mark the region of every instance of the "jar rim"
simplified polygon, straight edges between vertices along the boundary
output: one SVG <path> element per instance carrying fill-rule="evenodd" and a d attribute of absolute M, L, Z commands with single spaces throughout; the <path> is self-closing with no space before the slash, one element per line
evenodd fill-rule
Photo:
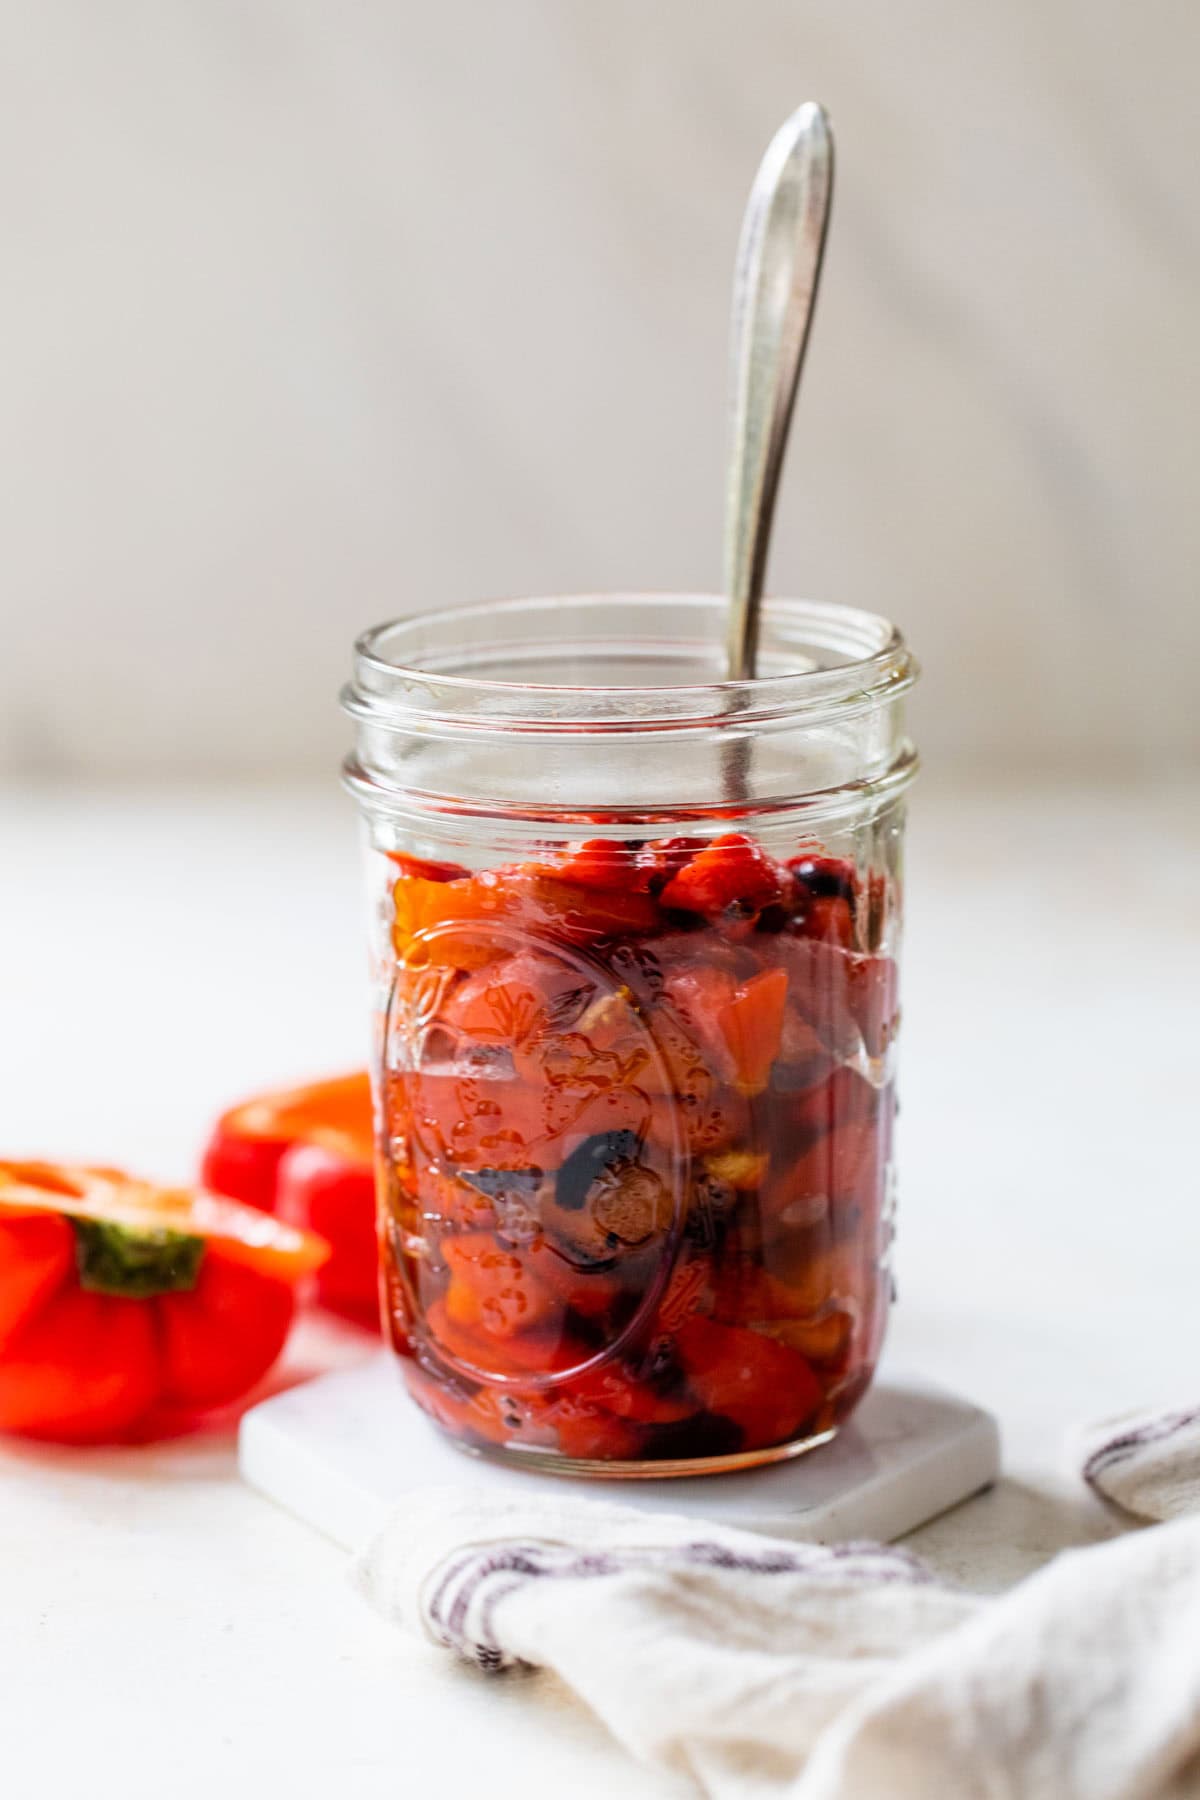
<path fill-rule="evenodd" d="M 919 669 L 899 629 L 881 615 L 832 602 L 772 596 L 763 605 L 759 675 L 734 682 L 719 675 L 727 599 L 713 594 L 628 591 L 503 599 L 425 611 L 372 626 L 355 641 L 355 678 L 342 692 L 343 705 L 353 716 L 381 725 L 435 724 L 514 730 L 644 730 L 802 715 L 807 717 L 877 705 L 911 686 Z M 680 657 L 687 646 L 714 668 L 714 680 L 613 682 L 543 681 L 469 672 L 474 664 L 524 643 L 519 633 L 490 642 L 470 634 L 470 627 L 510 628 L 522 621 L 547 625 L 551 644 L 564 615 L 591 616 L 598 627 L 631 609 L 681 625 L 688 613 L 706 628 L 693 640 L 667 629 L 627 640 L 651 668 Z M 609 637 L 587 633 L 580 645 L 613 645 Z M 454 635 L 468 629 L 469 648 Z M 438 634 L 454 639 L 438 650 Z"/>

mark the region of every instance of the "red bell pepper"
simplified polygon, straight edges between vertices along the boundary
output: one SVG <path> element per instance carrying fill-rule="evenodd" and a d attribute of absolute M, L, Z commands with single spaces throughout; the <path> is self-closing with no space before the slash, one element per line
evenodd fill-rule
<path fill-rule="evenodd" d="M 247 1392 L 274 1362 L 290 1330 L 296 1282 L 319 1267 L 327 1252 L 320 1238 L 204 1192 L 160 1189 L 111 1170 L 10 1162 L 0 1164 L 0 1430 L 71 1443 L 150 1437 Z"/>
<path fill-rule="evenodd" d="M 317 1299 L 332 1310 L 375 1327 L 379 1320 L 371 1095 L 367 1073 L 358 1072 L 295 1089 L 261 1095 L 227 1111 L 218 1121 L 201 1160 L 201 1180 L 208 1189 L 278 1214 L 298 1226 L 311 1228 L 327 1240 L 331 1254 L 317 1276 Z"/>
<path fill-rule="evenodd" d="M 279 1217 L 317 1233 L 330 1244 L 330 1256 L 316 1276 L 316 1298 L 325 1308 L 373 1330 L 379 1327 L 379 1286 L 374 1167 L 368 1160 L 349 1161 L 345 1153 L 320 1143 L 297 1142 L 287 1151 L 279 1166 L 276 1207 Z"/>
<path fill-rule="evenodd" d="M 286 1152 L 297 1142 L 319 1143 L 354 1162 L 372 1162 L 372 1120 L 370 1082 L 365 1070 L 292 1089 L 261 1094 L 228 1110 L 218 1120 L 202 1156 L 201 1181 L 206 1188 L 272 1212 L 275 1208 L 279 1166 Z"/>

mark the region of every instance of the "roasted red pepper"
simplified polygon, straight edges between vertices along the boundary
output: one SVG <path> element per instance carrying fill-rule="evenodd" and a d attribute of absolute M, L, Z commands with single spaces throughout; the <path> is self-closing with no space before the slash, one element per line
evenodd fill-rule
<path fill-rule="evenodd" d="M 394 973 L 383 1103 L 385 1258 L 389 1327 L 416 1399 L 450 1431 L 477 1444 L 588 1460 L 686 1462 L 770 1454 L 837 1426 L 863 1391 L 877 1355 L 887 1293 L 885 1180 L 892 1112 L 889 1052 L 896 1021 L 895 966 L 878 948 L 889 905 L 886 878 L 812 847 L 783 865 L 743 831 L 711 839 L 587 840 L 552 858 L 443 879 L 394 858 Z"/>
<path fill-rule="evenodd" d="M 247 1393 L 268 1369 L 283 1346 L 293 1317 L 295 1283 L 322 1263 L 327 1248 L 318 1237 L 264 1217 L 259 1211 L 201 1192 L 159 1189 L 111 1170 L 0 1162 L 0 1430 L 71 1443 L 151 1436 Z"/>
<path fill-rule="evenodd" d="M 760 1331 L 724 1324 L 698 1316 L 687 1319 L 678 1332 L 679 1351 L 689 1383 L 708 1411 L 730 1419 L 742 1429 L 744 1450 L 766 1447 L 800 1435 L 815 1417 L 823 1399 L 822 1386 L 807 1360 L 796 1351 Z"/>
<path fill-rule="evenodd" d="M 480 1327 L 497 1338 L 509 1338 L 534 1329 L 559 1310 L 555 1292 L 546 1286 L 526 1260 L 500 1245 L 490 1234 L 480 1233 L 444 1238 L 440 1249 L 452 1273 L 445 1300 L 447 1317 L 466 1328 Z"/>
<path fill-rule="evenodd" d="M 317 1276 L 317 1298 L 332 1310 L 374 1327 L 379 1317 L 371 1093 L 365 1071 L 295 1089 L 258 1096 L 226 1112 L 216 1125 L 202 1159 L 201 1179 L 208 1189 L 278 1214 L 296 1225 L 314 1230 L 328 1242 L 331 1254 Z"/>
<path fill-rule="evenodd" d="M 733 1060 L 736 1087 L 745 1094 L 757 1094 L 766 1087 L 781 1046 L 789 979 L 783 969 L 771 969 L 757 974 L 739 987 L 735 995 L 718 1012 L 718 1021 Z"/>
<path fill-rule="evenodd" d="M 573 884 L 613 891 L 649 891 L 655 867 L 641 858 L 638 851 L 622 843 L 599 838 L 584 842 L 557 865 L 559 876 Z"/>
<path fill-rule="evenodd" d="M 729 833 L 715 839 L 681 867 L 662 891 L 661 902 L 665 908 L 696 912 L 715 919 L 733 906 L 752 913 L 782 902 L 789 887 L 787 874 L 754 840 L 741 833 Z"/>
<path fill-rule="evenodd" d="M 419 858 L 397 851 L 390 851 L 387 856 L 405 876 L 440 882 L 463 879 L 469 876 L 469 871 L 457 863 Z"/>
<path fill-rule="evenodd" d="M 805 936 L 835 944 L 846 950 L 854 949 L 856 941 L 854 911 L 846 899 L 835 896 L 818 896 L 808 901 L 803 914 L 800 927 Z"/>

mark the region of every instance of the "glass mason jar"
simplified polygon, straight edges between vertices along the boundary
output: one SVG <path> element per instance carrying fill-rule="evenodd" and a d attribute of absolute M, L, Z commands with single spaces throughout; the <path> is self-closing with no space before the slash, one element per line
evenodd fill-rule
<path fill-rule="evenodd" d="M 767 603 L 756 679 L 722 680 L 723 598 L 629 594 L 505 601 L 428 614 L 376 627 L 360 640 L 345 703 L 358 728 L 346 778 L 364 813 L 370 879 L 384 1321 L 415 1401 L 463 1447 L 539 1467 L 602 1475 L 692 1474 L 776 1461 L 828 1440 L 868 1387 L 881 1345 L 891 1290 L 892 1142 L 904 794 L 917 766 L 902 714 L 917 669 L 897 629 L 877 615 L 804 600 Z"/>

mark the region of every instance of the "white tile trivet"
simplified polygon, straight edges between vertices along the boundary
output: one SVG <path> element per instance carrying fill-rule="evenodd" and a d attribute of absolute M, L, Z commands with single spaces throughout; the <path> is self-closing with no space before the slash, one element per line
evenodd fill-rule
<path fill-rule="evenodd" d="M 835 1441 L 798 1459 L 738 1474 L 611 1483 L 545 1475 L 463 1455 L 408 1400 L 395 1361 L 385 1353 L 359 1367 L 324 1376 L 256 1405 L 241 1421 L 239 1446 L 241 1473 L 252 1486 L 349 1549 L 365 1544 L 410 1489 L 455 1485 L 505 1496 L 528 1492 L 530 1483 L 551 1481 L 575 1493 L 655 1510 L 684 1513 L 747 1529 L 820 1542 L 860 1538 L 893 1540 L 988 1485 L 999 1473 L 999 1438 L 995 1420 L 981 1408 L 925 1382 L 891 1377 L 873 1388 Z"/>

